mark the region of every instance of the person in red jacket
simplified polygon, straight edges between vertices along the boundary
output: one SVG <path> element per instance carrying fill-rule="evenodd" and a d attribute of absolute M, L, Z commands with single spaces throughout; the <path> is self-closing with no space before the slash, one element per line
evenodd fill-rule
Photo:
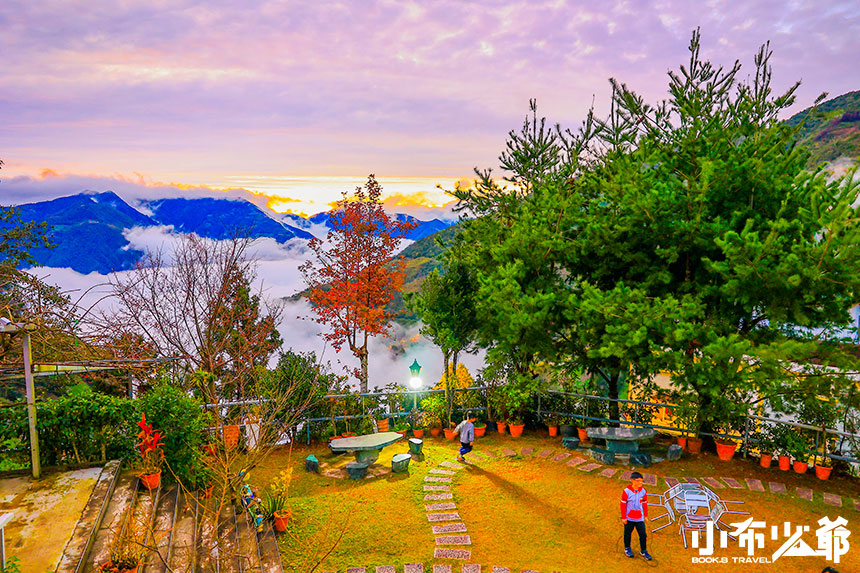
<path fill-rule="evenodd" d="M 634 557 L 631 547 L 632 530 L 636 529 L 640 544 L 640 554 L 648 561 L 652 560 L 652 556 L 647 552 L 647 537 L 645 523 L 648 518 L 647 493 L 643 486 L 643 476 L 638 472 L 632 472 L 631 477 L 631 485 L 623 490 L 621 498 L 621 520 L 624 525 L 624 543 L 626 556 L 630 558 Z"/>

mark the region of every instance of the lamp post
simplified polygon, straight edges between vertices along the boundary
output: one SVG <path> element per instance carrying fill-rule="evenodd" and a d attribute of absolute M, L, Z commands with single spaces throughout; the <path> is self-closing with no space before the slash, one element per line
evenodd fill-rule
<path fill-rule="evenodd" d="M 421 365 L 417 361 L 417 359 L 414 359 L 412 365 L 410 365 L 409 369 L 411 373 L 411 378 L 409 384 L 413 390 L 417 390 L 421 388 L 422 382 L 419 376 L 421 368 Z M 417 393 L 413 393 L 413 411 L 417 411 Z"/>

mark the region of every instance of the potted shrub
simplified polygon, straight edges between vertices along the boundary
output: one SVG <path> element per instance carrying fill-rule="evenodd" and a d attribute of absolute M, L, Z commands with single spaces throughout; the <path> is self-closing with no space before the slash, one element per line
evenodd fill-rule
<path fill-rule="evenodd" d="M 826 456 L 826 455 L 820 458 L 816 457 L 815 464 L 815 473 L 817 478 L 823 480 L 828 480 L 832 471 L 832 463 L 829 457 Z"/>
<path fill-rule="evenodd" d="M 560 417 L 559 415 L 553 412 L 548 414 L 544 416 L 544 421 L 548 429 L 548 433 L 550 437 L 554 437 L 558 436 Z"/>
<path fill-rule="evenodd" d="M 511 437 L 521 437 L 525 426 L 523 421 L 525 409 L 530 399 L 530 393 L 522 387 L 521 383 L 510 383 L 499 389 L 498 394 L 503 410 L 507 413 L 506 420 L 509 426 Z"/>
<path fill-rule="evenodd" d="M 802 430 L 788 431 L 788 438 L 787 443 L 788 451 L 794 459 L 793 468 L 796 473 L 803 474 L 808 470 L 809 446 L 809 442 Z"/>
<path fill-rule="evenodd" d="M 692 454 L 698 454 L 701 452 L 702 440 L 698 436 L 700 425 L 698 417 L 698 405 L 691 396 L 684 396 L 678 401 L 678 405 L 675 409 L 676 423 L 677 427 L 681 430 L 681 436 L 678 440 L 682 448 L 686 447 L 687 451 Z"/>
<path fill-rule="evenodd" d="M 477 420 L 474 425 L 475 435 L 476 438 L 485 436 L 487 428 L 487 424 Z"/>
<path fill-rule="evenodd" d="M 433 437 L 438 437 L 441 432 L 443 418 L 446 416 L 447 408 L 445 397 L 440 394 L 432 394 L 421 401 L 421 407 L 430 427 L 430 432 Z"/>
<path fill-rule="evenodd" d="M 397 433 L 404 437 L 409 429 L 408 423 L 404 420 L 398 419 L 395 425 L 393 430 Z"/>
<path fill-rule="evenodd" d="M 761 426 L 756 435 L 760 457 L 760 465 L 764 468 L 769 468 L 771 464 L 774 450 L 776 446 L 771 426 L 762 423 Z"/>
<path fill-rule="evenodd" d="M 136 435 L 140 441 L 136 446 L 141 457 L 138 475 L 144 487 L 149 490 L 156 489 L 160 483 L 161 469 L 164 459 L 162 435 L 159 431 L 154 429 L 152 425 L 146 423 L 145 413 L 143 413 L 141 421 L 137 423 L 141 431 Z"/>
<path fill-rule="evenodd" d="M 265 518 L 273 520 L 275 530 L 279 532 L 285 531 L 290 520 L 291 514 L 288 507 L 288 497 L 292 474 L 292 467 L 286 469 L 281 471 L 279 475 L 273 479 L 272 483 L 265 489 L 261 503 L 261 509 Z"/>

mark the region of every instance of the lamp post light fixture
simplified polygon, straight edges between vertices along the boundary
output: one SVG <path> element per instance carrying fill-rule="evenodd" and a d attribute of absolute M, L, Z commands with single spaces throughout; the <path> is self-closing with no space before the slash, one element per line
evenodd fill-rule
<path fill-rule="evenodd" d="M 409 368 L 412 376 L 409 382 L 410 387 L 414 390 L 420 389 L 422 385 L 422 381 L 419 376 L 421 368 L 421 365 L 417 361 L 415 358 Z M 417 410 L 417 393 L 413 393 L 413 410 Z"/>

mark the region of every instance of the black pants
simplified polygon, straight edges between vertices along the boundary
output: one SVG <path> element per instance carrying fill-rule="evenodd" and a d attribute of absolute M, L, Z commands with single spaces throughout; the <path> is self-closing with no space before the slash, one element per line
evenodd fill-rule
<path fill-rule="evenodd" d="M 646 549 L 647 536 L 646 532 L 645 523 L 641 521 L 628 521 L 624 526 L 624 547 L 627 548 L 631 546 L 631 538 L 633 529 L 635 528 L 638 534 L 640 545 L 640 550 L 645 553 Z"/>

